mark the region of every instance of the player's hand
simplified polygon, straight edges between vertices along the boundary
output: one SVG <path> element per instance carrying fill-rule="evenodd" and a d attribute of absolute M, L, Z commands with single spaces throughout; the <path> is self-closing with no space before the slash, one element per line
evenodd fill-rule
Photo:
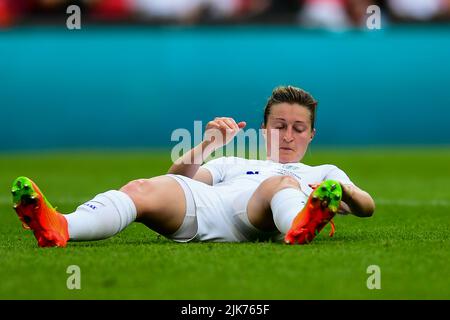
<path fill-rule="evenodd" d="M 319 183 L 312 183 L 307 185 L 312 188 L 314 190 L 321 184 Z"/>
<path fill-rule="evenodd" d="M 246 126 L 246 122 L 242 121 L 238 123 L 232 118 L 226 117 L 218 117 L 208 123 L 205 130 L 204 141 L 215 150 L 229 143 L 238 133 L 242 129 Z"/>

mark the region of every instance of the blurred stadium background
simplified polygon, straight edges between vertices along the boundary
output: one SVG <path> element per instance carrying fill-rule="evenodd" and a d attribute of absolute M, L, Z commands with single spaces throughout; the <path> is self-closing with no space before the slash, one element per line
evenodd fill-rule
<path fill-rule="evenodd" d="M 294 0 L 288 1 L 260 0 L 103 0 L 81 1 L 47 0 L 0 0 L 0 190 L 0 212 L 1 298 L 245 298 L 449 298 L 449 276 L 448 182 L 450 171 L 450 91 L 450 0 Z M 208 121 L 216 116 L 230 116 L 247 121 L 250 128 L 260 128 L 263 107 L 274 86 L 287 83 L 309 90 L 319 101 L 316 137 L 306 163 L 333 163 L 343 168 L 360 185 L 374 195 L 378 212 L 371 221 L 339 217 L 335 239 L 322 237 L 299 253 L 293 248 L 255 244 L 216 246 L 176 245 L 157 237 L 142 226 L 135 224 L 118 237 L 98 243 L 75 243 L 65 250 L 36 251 L 33 236 L 23 230 L 10 207 L 9 185 L 17 175 L 28 175 L 42 184 L 48 198 L 64 212 L 70 212 L 80 203 L 109 188 L 117 188 L 134 178 L 163 174 L 170 165 L 171 133 L 177 128 L 193 129 L 193 120 Z M 79 293 L 66 290 L 64 269 L 70 264 L 79 264 L 86 271 L 85 290 Z M 386 285 L 381 293 L 367 291 L 365 268 L 372 263 L 381 264 Z M 66 8 L 73 3 L 81 7 L 81 30 L 66 29 Z M 366 29 L 367 6 L 377 4 L 382 12 L 381 30 Z M 302 266 L 311 277 L 303 280 L 302 291 L 292 285 L 299 279 L 292 265 Z M 121 277 L 131 264 L 143 273 Z M 108 149 L 110 153 L 78 152 Z"/>
<path fill-rule="evenodd" d="M 281 84 L 292 84 L 309 90 L 319 101 L 318 134 L 314 145 L 427 144 L 449 144 L 450 131 L 446 130 L 449 117 L 450 96 L 445 88 L 450 82 L 450 27 L 449 22 L 450 0 L 411 0 L 367 1 L 333 0 L 279 1 L 227 0 L 220 1 L 202 0 L 115 0 L 78 1 L 49 0 L 21 1 L 0 0 L 0 64 L 1 102 L 0 150 L 87 147 L 171 147 L 170 134 L 176 128 L 193 128 L 193 120 L 207 121 L 218 115 L 229 115 L 249 122 L 250 127 L 259 128 L 264 103 L 272 88 Z M 382 14 L 382 30 L 366 29 L 366 7 L 373 3 L 379 4 Z M 81 30 L 69 31 L 66 27 L 66 7 L 77 2 L 81 8 Z M 28 132 L 14 130 L 18 124 L 12 119 L 20 119 L 39 139 L 30 140 Z"/>
<path fill-rule="evenodd" d="M 69 4 L 78 4 L 86 14 L 85 19 L 95 23 L 115 22 L 160 24 L 161 23 L 188 24 L 217 23 L 221 24 L 232 23 L 279 23 L 300 24 L 305 26 L 344 27 L 361 26 L 365 25 L 366 8 L 370 5 L 375 4 L 381 7 L 386 20 L 394 23 L 403 22 L 412 22 L 447 21 L 450 16 L 450 0 L 277 0 L 174 0 L 170 1 L 160 0 L 10 0 L 0 0 L 0 23 L 4 26 L 19 24 L 40 23 L 54 22 L 62 19 L 61 14 Z"/>

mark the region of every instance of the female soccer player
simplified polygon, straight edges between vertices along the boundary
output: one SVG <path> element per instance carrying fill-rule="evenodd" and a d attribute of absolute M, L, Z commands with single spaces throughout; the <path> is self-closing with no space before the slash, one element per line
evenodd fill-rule
<path fill-rule="evenodd" d="M 211 153 L 231 141 L 246 124 L 226 117 L 217 118 L 207 124 L 204 140 L 174 163 L 166 175 L 132 181 L 118 190 L 111 190 L 100 194 L 80 206 L 71 214 L 63 215 L 53 208 L 33 181 L 25 177 L 19 177 L 14 181 L 12 189 L 14 207 L 24 227 L 33 230 L 39 246 L 66 246 L 67 241 L 79 241 L 104 239 L 117 234 L 134 221 L 142 223 L 151 229 L 177 242 L 200 241 L 239 242 L 260 239 L 281 239 L 290 244 L 302 244 L 310 242 L 337 213 L 351 213 L 362 218 L 373 215 L 375 205 L 370 195 L 353 184 L 343 171 L 332 165 L 308 166 L 300 162 L 316 132 L 314 127 L 317 102 L 308 92 L 295 87 L 275 87 L 265 107 L 263 127 L 268 132 L 278 132 L 278 138 L 274 141 L 271 134 L 266 134 L 267 160 L 250 160 L 234 157 L 222 157 L 202 164 Z"/>

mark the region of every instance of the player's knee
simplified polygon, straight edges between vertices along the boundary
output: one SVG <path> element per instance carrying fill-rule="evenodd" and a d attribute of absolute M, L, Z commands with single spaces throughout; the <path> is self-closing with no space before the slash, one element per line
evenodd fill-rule
<path fill-rule="evenodd" d="M 296 179 L 290 176 L 273 176 L 263 181 L 260 186 L 255 193 L 258 198 L 264 199 L 269 203 L 274 195 L 278 192 L 284 189 L 291 188 L 300 189 L 300 185 Z"/>
<path fill-rule="evenodd" d="M 128 183 L 119 190 L 124 192 L 131 198 L 134 203 L 136 207 L 137 213 L 137 222 L 140 218 L 140 215 L 146 212 L 150 212 L 154 211 L 155 197 L 155 191 L 158 187 L 155 181 L 151 179 L 137 179 L 139 180 L 134 180 Z"/>
<path fill-rule="evenodd" d="M 153 188 L 154 189 L 155 188 L 154 183 L 151 179 L 138 179 L 132 181 L 128 183 L 119 190 L 127 194 L 131 197 L 134 198 L 150 194 Z"/>
<path fill-rule="evenodd" d="M 272 193 L 275 193 L 284 189 L 289 188 L 300 188 L 300 186 L 297 180 L 291 176 L 275 176 L 265 180 L 271 185 Z M 271 180 L 272 181 L 267 181 L 267 180 Z"/>

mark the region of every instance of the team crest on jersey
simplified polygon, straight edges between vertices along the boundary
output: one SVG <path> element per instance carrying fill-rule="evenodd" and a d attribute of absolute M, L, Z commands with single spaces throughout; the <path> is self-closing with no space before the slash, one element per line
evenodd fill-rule
<path fill-rule="evenodd" d="M 299 169 L 298 166 L 293 165 L 289 164 L 283 164 L 282 167 L 287 170 L 297 170 Z"/>
<path fill-rule="evenodd" d="M 277 171 L 279 175 L 291 176 L 300 180 L 302 179 L 300 175 L 299 175 L 294 171 L 298 171 L 300 169 L 298 166 L 291 164 L 283 164 Z"/>
<path fill-rule="evenodd" d="M 298 179 L 299 180 L 303 179 L 300 177 L 302 176 L 300 176 L 294 172 L 291 171 L 283 168 L 281 168 L 277 170 L 277 172 L 279 175 L 290 176 Z"/>

